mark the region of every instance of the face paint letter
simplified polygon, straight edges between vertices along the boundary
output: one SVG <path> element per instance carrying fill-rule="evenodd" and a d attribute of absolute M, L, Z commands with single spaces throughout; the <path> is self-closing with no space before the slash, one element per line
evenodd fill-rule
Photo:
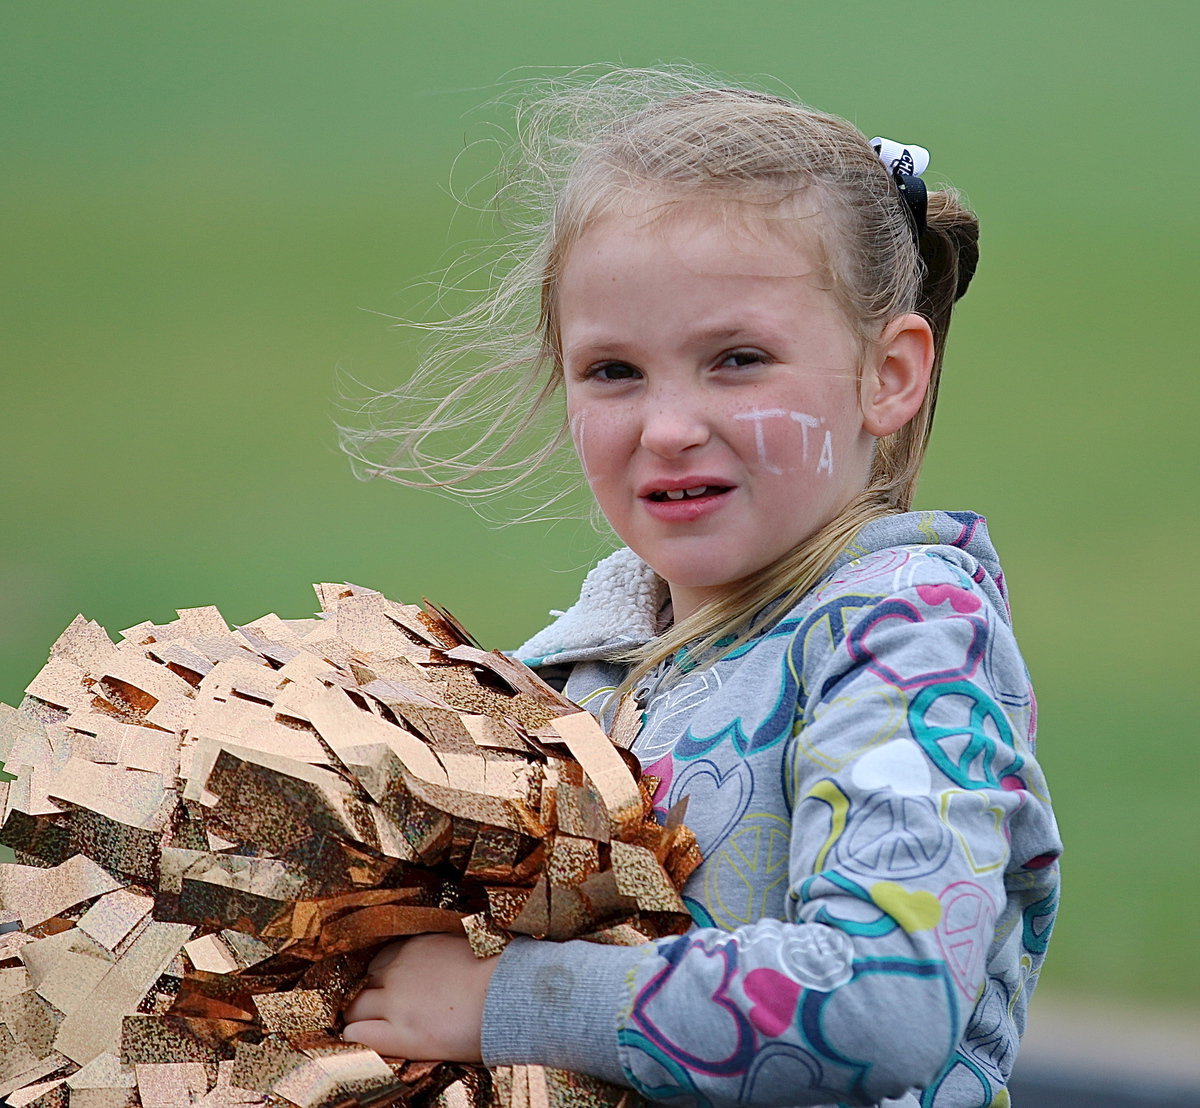
<path fill-rule="evenodd" d="M 766 410 L 754 409 L 750 411 L 735 414 L 734 418 L 740 421 L 753 420 L 754 424 L 755 443 L 759 462 L 767 472 L 777 475 L 781 475 L 783 471 L 769 462 L 767 455 L 763 423 L 765 419 L 785 417 L 790 413 L 782 409 L 770 409 Z"/>
<path fill-rule="evenodd" d="M 755 444 L 759 462 L 766 471 L 775 475 L 781 475 L 784 471 L 770 462 L 767 455 L 764 427 L 765 420 L 786 417 L 800 426 L 802 438 L 801 445 L 802 460 L 807 461 L 809 457 L 809 430 L 818 428 L 825 419 L 802 412 L 782 409 L 754 409 L 749 411 L 735 414 L 734 418 L 740 421 L 754 420 Z M 832 476 L 832 455 L 831 434 L 827 429 L 816 472 L 825 472 Z"/>
<path fill-rule="evenodd" d="M 828 476 L 832 476 L 833 472 L 833 461 L 832 442 L 831 431 L 825 430 L 820 458 L 818 463 L 816 473 L 825 472 Z"/>
<path fill-rule="evenodd" d="M 800 412 L 793 411 L 788 413 L 793 421 L 800 424 L 802 432 L 802 454 L 803 460 L 808 461 L 809 443 L 809 429 L 818 427 L 825 420 Z"/>
<path fill-rule="evenodd" d="M 589 469 L 585 453 L 584 443 L 585 423 L 585 416 L 581 413 L 570 418 L 568 422 L 575 448 L 585 479 L 591 481 L 593 476 Z"/>

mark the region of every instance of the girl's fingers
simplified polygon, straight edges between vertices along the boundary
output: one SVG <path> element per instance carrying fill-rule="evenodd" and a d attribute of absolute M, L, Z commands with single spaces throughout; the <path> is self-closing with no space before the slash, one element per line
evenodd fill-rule
<path fill-rule="evenodd" d="M 479 1061 L 482 1016 L 487 990 L 496 959 L 476 959 L 464 937 L 438 934 L 415 937 L 402 943 L 389 944 L 368 968 L 367 985 L 346 1007 L 344 1037 L 388 1056 L 416 1060 Z"/>

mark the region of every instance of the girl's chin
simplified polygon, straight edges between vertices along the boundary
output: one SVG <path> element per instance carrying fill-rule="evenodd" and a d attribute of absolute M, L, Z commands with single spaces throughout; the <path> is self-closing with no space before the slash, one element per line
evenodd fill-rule
<path fill-rule="evenodd" d="M 708 598 L 732 588 L 760 571 L 786 551 L 780 549 L 764 550 L 761 542 L 747 543 L 741 540 L 752 536 L 715 533 L 706 535 L 678 536 L 666 539 L 660 534 L 649 534 L 632 527 L 626 534 L 618 533 L 622 540 L 670 586 L 673 596 L 682 589 Z"/>
<path fill-rule="evenodd" d="M 699 598 L 699 602 L 710 600 L 730 591 L 746 578 L 751 576 L 763 567 L 756 565 L 747 567 L 739 566 L 734 569 L 712 569 L 708 572 L 699 572 L 695 566 L 664 566 L 667 572 L 650 563 L 652 567 L 667 583 L 671 590 L 673 598 L 686 594 Z"/>

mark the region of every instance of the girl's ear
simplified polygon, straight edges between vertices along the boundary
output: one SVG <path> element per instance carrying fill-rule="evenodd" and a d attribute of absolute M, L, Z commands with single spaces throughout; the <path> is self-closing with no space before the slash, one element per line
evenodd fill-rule
<path fill-rule="evenodd" d="M 918 412 L 927 392 L 934 355 L 934 344 L 930 323 L 915 312 L 894 319 L 885 327 L 864 372 L 862 383 L 863 428 L 874 437 L 883 437 L 900 429 Z"/>

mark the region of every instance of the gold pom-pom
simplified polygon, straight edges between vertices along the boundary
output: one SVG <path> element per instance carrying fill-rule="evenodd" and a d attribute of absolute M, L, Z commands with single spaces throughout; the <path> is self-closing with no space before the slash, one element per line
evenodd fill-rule
<path fill-rule="evenodd" d="M 0 758 L 15 779 L 0 785 L 0 841 L 15 850 L 18 864 L 0 866 L 0 1091 L 12 1108 L 214 1108 L 269 1103 L 319 1108 L 353 1104 L 436 1104 L 445 1108 L 566 1108 L 617 1103 L 627 1096 L 591 1079 L 528 1066 L 496 1070 L 385 1058 L 339 1037 L 340 1015 L 375 947 L 395 936 L 434 931 L 464 933 L 479 957 L 498 953 L 514 935 L 627 943 L 684 931 L 690 923 L 677 891 L 699 861 L 694 839 L 678 818 L 655 821 L 649 785 L 594 720 L 518 662 L 478 647 L 446 611 L 394 603 L 371 589 L 322 584 L 320 618 L 287 621 L 272 614 L 232 631 L 214 608 L 184 609 L 172 624 L 131 627 L 115 645 L 98 625 L 78 617 L 62 635 L 19 709 L 0 704 Z M 615 733 L 630 734 L 629 714 L 619 712 Z"/>

